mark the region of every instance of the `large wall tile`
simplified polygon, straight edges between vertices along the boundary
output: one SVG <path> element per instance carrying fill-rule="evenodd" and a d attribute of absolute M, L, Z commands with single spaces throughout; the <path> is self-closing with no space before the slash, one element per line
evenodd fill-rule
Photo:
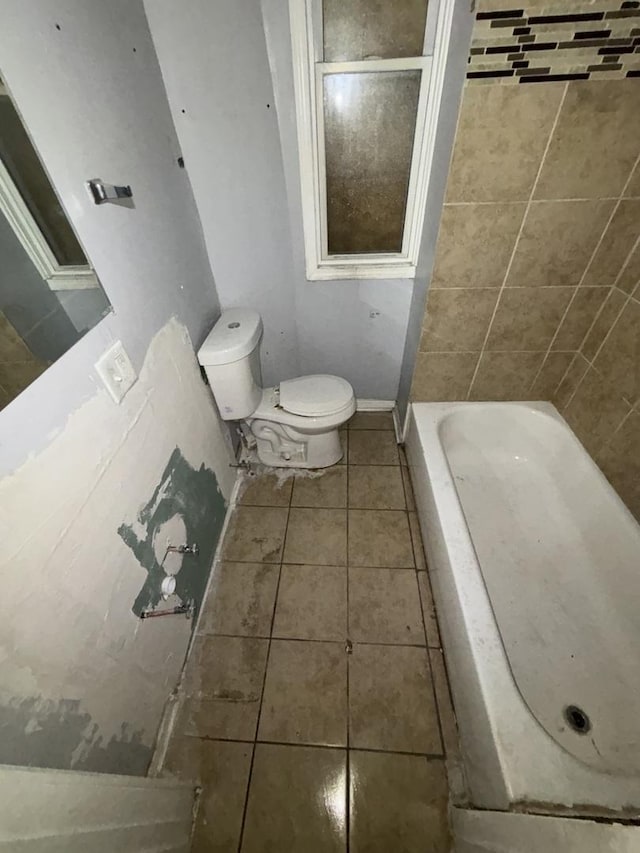
<path fill-rule="evenodd" d="M 640 135 L 640 86 L 637 79 L 575 81 L 569 83 L 566 95 L 535 191 L 535 197 L 540 199 L 559 198 L 600 198 L 620 195 L 638 156 Z"/>
<path fill-rule="evenodd" d="M 495 401 L 510 400 L 530 400 L 529 389 L 544 359 L 545 353 L 525 352 L 483 352 L 477 373 L 470 392 L 470 399 Z"/>
<path fill-rule="evenodd" d="M 590 365 L 584 356 L 580 353 L 576 353 L 574 358 L 564 377 L 555 392 L 551 395 L 550 399 L 560 411 L 564 410 L 565 406 L 569 403 L 577 387 L 578 387 Z"/>
<path fill-rule="evenodd" d="M 534 288 L 503 288 L 485 349 L 492 351 L 544 350 L 549 346 L 559 324 L 574 292 L 574 288 Z"/>
<path fill-rule="evenodd" d="M 550 400 L 564 377 L 574 358 L 574 352 L 550 352 L 545 359 L 541 369 L 530 390 L 529 398 L 533 400 Z"/>
<path fill-rule="evenodd" d="M 596 461 L 610 482 L 636 518 L 640 523 L 640 412 L 632 412 L 609 440 L 601 449 L 596 456 Z"/>
<path fill-rule="evenodd" d="M 632 294 L 640 282 L 640 241 L 629 257 L 616 282 L 616 286 L 626 293 Z"/>
<path fill-rule="evenodd" d="M 423 330 L 410 397 L 417 401 L 550 399 L 562 412 L 640 521 L 640 168 L 640 80 L 621 78 L 506 86 L 496 82 L 467 86 L 462 101 Z M 498 41 L 504 33 L 482 19 L 476 23 L 476 45 L 489 35 Z M 564 13 L 567 9 L 552 0 L 528 0 L 526 10 L 538 7 L 546 14 Z M 477 11 L 506 11 L 504 0 L 477 0 Z M 620 8 L 613 0 L 599 0 L 603 9 Z M 588 11 L 586 0 L 578 11 Z"/>
<path fill-rule="evenodd" d="M 411 392 L 411 399 L 415 401 L 432 402 L 462 400 L 466 399 L 469 388 L 479 356 L 477 352 L 465 353 L 418 353 L 416 363 Z"/>
<path fill-rule="evenodd" d="M 590 366 L 573 397 L 562 413 L 587 450 L 592 454 L 598 451 L 605 441 L 609 440 L 630 410 L 629 405 L 623 400 L 615 388 L 594 368 Z"/>
<path fill-rule="evenodd" d="M 467 351 L 478 350 L 482 348 L 499 293 L 499 289 L 472 288 L 474 289 L 432 289 L 428 295 L 427 310 L 420 347 L 420 351 Z"/>
<path fill-rule="evenodd" d="M 575 350 L 579 349 L 597 314 L 609 293 L 611 288 L 603 287 L 581 287 L 576 290 L 575 296 L 562 322 L 552 346 L 553 350 Z"/>
<path fill-rule="evenodd" d="M 34 356 L 28 348 L 16 330 L 6 318 L 2 312 L 0 312 L 0 362 L 25 361 L 33 360 Z"/>
<path fill-rule="evenodd" d="M 594 366 L 617 393 L 623 397 L 634 407 L 640 400 L 640 303 L 630 298 L 625 307 L 612 328 L 594 362 Z"/>
<path fill-rule="evenodd" d="M 440 226 L 437 255 L 432 287 L 495 287 L 502 284 L 526 207 L 524 203 L 495 204 L 481 204 L 445 205 Z"/>
<path fill-rule="evenodd" d="M 613 201 L 591 201 L 535 202 L 529 207 L 506 284 L 510 286 L 571 286 L 579 283 L 605 227 L 614 205 Z"/>
<path fill-rule="evenodd" d="M 550 83 L 543 86 L 508 86 L 494 85 L 471 87 L 465 89 L 458 126 L 447 192 L 447 201 L 523 201 L 529 198 L 565 86 L 561 83 Z"/>
<path fill-rule="evenodd" d="M 616 210 L 608 227 L 605 232 L 600 245 L 588 268 L 582 283 L 585 286 L 606 286 L 614 284 L 637 239 L 640 235 L 640 200 L 623 199 Z"/>
<path fill-rule="evenodd" d="M 589 360 L 593 359 L 625 303 L 626 296 L 614 287 L 610 292 L 601 310 L 587 336 L 581 348 L 581 350 Z"/>
<path fill-rule="evenodd" d="M 628 185 L 624 193 L 625 197 L 629 197 L 640 198 L 640 163 L 638 163 L 635 168 Z"/>

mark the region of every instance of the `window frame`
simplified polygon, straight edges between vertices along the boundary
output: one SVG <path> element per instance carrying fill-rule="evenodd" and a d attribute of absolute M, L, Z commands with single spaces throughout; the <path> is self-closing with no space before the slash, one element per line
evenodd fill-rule
<path fill-rule="evenodd" d="M 0 213 L 4 215 L 38 272 L 52 291 L 99 288 L 100 284 L 94 271 L 89 265 L 63 265 L 59 264 L 49 244 L 24 200 L 9 172 L 0 157 Z M 6 97 L 9 93 L 0 79 L 0 95 Z"/>
<path fill-rule="evenodd" d="M 419 57 L 331 62 L 323 62 L 322 15 L 321 0 L 289 0 L 298 145 L 306 272 L 307 280 L 414 278 L 424 222 L 427 195 L 455 0 L 430 0 L 425 32 L 425 55 Z M 326 190 L 323 121 L 323 79 L 326 74 L 413 70 L 422 71 L 401 252 L 391 253 L 328 256 L 324 251 L 327 245 Z"/>

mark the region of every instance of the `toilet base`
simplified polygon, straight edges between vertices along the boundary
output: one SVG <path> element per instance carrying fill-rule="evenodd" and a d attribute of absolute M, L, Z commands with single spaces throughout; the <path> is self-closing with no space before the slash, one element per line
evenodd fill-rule
<path fill-rule="evenodd" d="M 342 457 L 343 453 L 338 428 L 317 434 L 306 434 L 285 425 L 263 420 L 257 419 L 249 422 L 251 431 L 256 438 L 258 457 L 263 464 L 273 467 L 308 468 L 323 468 L 336 464 Z"/>

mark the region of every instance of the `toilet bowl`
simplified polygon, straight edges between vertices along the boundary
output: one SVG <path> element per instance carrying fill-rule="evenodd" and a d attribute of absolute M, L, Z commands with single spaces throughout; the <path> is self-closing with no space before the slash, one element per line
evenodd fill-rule
<path fill-rule="evenodd" d="M 343 455 L 338 429 L 355 413 L 355 397 L 351 386 L 344 378 L 323 374 L 302 376 L 265 389 L 261 388 L 259 349 L 263 328 L 259 313 L 248 309 L 231 309 L 222 314 L 198 352 L 198 360 L 205 370 L 222 419 L 244 421 L 255 438 L 259 460 L 265 464 L 277 467 L 321 468 L 336 464 Z"/>

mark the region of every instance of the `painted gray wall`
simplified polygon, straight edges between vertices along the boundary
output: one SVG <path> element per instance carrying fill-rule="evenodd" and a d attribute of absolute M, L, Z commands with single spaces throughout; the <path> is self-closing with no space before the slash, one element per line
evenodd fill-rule
<path fill-rule="evenodd" d="M 99 323 L 0 414 L 0 475 L 12 471 L 31 453 L 44 446 L 73 410 L 95 393 L 100 384 L 92 365 L 112 341 L 119 338 L 138 369 L 152 337 L 173 315 L 185 323 L 197 347 L 220 310 L 188 176 L 176 163 L 180 150 L 141 0 L 29 0 L 5 0 L 0 38 L 0 73 L 10 90 L 65 207 L 113 305 L 114 313 Z M 134 193 L 134 209 L 108 205 L 95 207 L 83 183 L 94 176 L 114 183 L 130 183 Z"/>
<path fill-rule="evenodd" d="M 302 373 L 333 372 L 350 379 L 359 397 L 396 398 L 413 283 L 409 281 L 349 281 L 308 283 L 305 277 L 288 12 L 286 1 L 266 0 L 261 7 L 251 0 L 192 0 L 188 12 L 171 0 L 145 0 L 145 7 L 200 215 L 222 306 L 251 305 L 263 314 L 266 330 L 262 353 L 264 381 L 270 383 Z"/>
<path fill-rule="evenodd" d="M 252 306 L 263 315 L 265 330 L 262 346 L 263 378 L 266 384 L 297 375 L 298 349 L 290 233 L 276 114 L 259 4 L 251 0 L 191 0 L 187 15 L 183 5 L 169 0 L 151 0 L 145 6 L 188 172 L 193 188 L 222 308 Z"/>
<path fill-rule="evenodd" d="M 470 10 L 469 0 L 456 0 L 446 67 L 443 95 L 439 114 L 436 139 L 427 200 L 427 209 L 408 323 L 397 398 L 398 409 L 402 421 L 406 415 L 416 356 L 420 339 L 427 293 L 432 274 L 438 233 L 463 86 L 467 69 L 467 60 L 474 18 Z"/>

